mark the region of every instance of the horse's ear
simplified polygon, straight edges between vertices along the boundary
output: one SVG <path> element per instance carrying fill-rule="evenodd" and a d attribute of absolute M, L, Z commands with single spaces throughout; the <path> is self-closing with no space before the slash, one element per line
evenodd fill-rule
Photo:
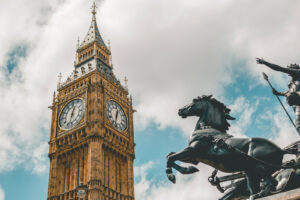
<path fill-rule="evenodd" d="M 202 95 L 201 98 L 204 99 L 212 99 L 210 98 L 214 95 Z"/>
<path fill-rule="evenodd" d="M 224 112 L 225 110 L 225 113 L 229 113 L 231 110 L 229 108 L 225 108 Z"/>
<path fill-rule="evenodd" d="M 197 97 L 193 99 L 193 103 L 197 102 L 198 101 L 202 99 L 198 96 L 199 97 Z"/>
<path fill-rule="evenodd" d="M 226 114 L 225 117 L 227 120 L 234 120 L 236 119 L 228 114 Z"/>

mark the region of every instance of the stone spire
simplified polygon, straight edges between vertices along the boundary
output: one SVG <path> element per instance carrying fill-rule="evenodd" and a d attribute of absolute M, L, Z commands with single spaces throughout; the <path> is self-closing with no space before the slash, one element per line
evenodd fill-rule
<path fill-rule="evenodd" d="M 95 42 L 101 47 L 103 47 L 106 51 L 110 52 L 103 39 L 99 31 L 96 20 L 96 9 L 97 7 L 94 1 L 92 7 L 92 12 L 91 12 L 93 16 L 92 17 L 92 21 L 89 29 L 87 34 L 84 39 L 82 43 L 80 44 L 79 49 L 83 47 L 88 44 Z"/>
<path fill-rule="evenodd" d="M 94 0 L 92 7 L 92 10 L 93 18 L 96 14 L 96 9 L 97 7 Z"/>

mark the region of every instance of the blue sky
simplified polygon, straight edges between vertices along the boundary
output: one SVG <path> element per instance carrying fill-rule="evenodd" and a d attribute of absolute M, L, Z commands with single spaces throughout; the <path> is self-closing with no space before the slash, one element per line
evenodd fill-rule
<path fill-rule="evenodd" d="M 160 128 L 158 123 L 152 122 L 141 130 L 137 129 L 135 132 L 136 150 L 136 155 L 135 166 L 141 166 L 151 162 L 151 167 L 145 175 L 146 178 L 152 180 L 154 184 L 158 184 L 163 183 L 167 185 L 172 183 L 166 183 L 165 166 L 165 156 L 171 151 L 177 151 L 186 147 L 188 138 L 180 129 L 171 127 Z M 277 99 L 273 96 L 269 87 L 265 84 L 260 84 L 250 88 L 250 86 L 254 85 L 253 80 L 250 78 L 243 72 L 235 76 L 235 80 L 224 88 L 224 95 L 222 97 L 228 105 L 232 105 L 237 98 L 246 98 L 249 104 L 255 104 L 258 98 L 262 99 L 249 118 L 249 123 L 243 133 L 250 137 L 271 137 L 272 131 L 267 129 L 267 133 L 265 127 L 271 127 L 274 122 L 272 122 L 272 118 L 263 120 L 263 122 L 254 120 L 258 118 L 267 110 L 275 113 L 274 107 L 278 106 Z M 0 184 L 5 192 L 5 199 L 21 199 L 28 200 L 32 199 L 32 194 L 37 197 L 36 199 L 46 199 L 48 180 L 48 171 L 38 174 L 33 173 L 30 169 L 19 166 L 14 169 L 14 170 L 0 174 Z M 242 113 L 237 111 L 234 116 L 238 119 Z M 137 176 L 135 180 L 137 184 L 140 182 L 142 177 Z M 14 188 L 23 188 L 17 193 Z M 45 136 L 48 132 L 48 130 L 43 130 Z M 284 110 L 280 110 L 279 113 L 282 114 Z M 270 79 L 272 79 L 272 72 L 270 75 Z M 288 77 L 286 77 L 286 81 L 288 81 Z M 15 55 L 10 55 L 15 58 Z"/>
<path fill-rule="evenodd" d="M 250 1 L 226 0 L 222 1 L 198 0 L 185 1 L 181 0 L 129 0 L 125 1 L 107 0 L 97 2 L 98 6 L 97 20 L 100 31 L 105 41 L 111 41 L 114 68 L 114 72 L 122 83 L 125 76 L 129 78 L 129 91 L 133 96 L 134 106 L 137 111 L 134 121 L 135 127 L 136 156 L 135 163 L 135 191 L 137 200 L 160 200 L 171 198 L 179 200 L 215 199 L 220 196 L 216 189 L 207 184 L 207 178 L 212 169 L 202 164 L 198 165 L 200 172 L 192 176 L 184 176 L 177 174 L 177 184 L 173 185 L 167 181 L 165 173 L 165 156 L 172 151 L 178 151 L 186 146 L 195 124 L 195 118 L 181 119 L 177 114 L 178 109 L 191 101 L 194 97 L 205 94 L 212 94 L 232 109 L 232 116 L 236 117 L 228 133 L 238 137 L 265 137 L 283 147 L 297 140 L 298 136 L 261 74 L 264 70 L 269 76 L 270 80 L 279 91 L 287 90 L 289 77 L 273 71 L 255 63 L 255 58 L 260 57 L 283 66 L 293 63 L 300 63 L 300 42 L 299 38 L 300 26 L 298 22 L 300 5 L 298 1 L 270 0 Z M 13 2 L 5 1 L 0 9 L 0 26 L 3 27 L 0 33 L 0 122 L 0 200 L 33 200 L 46 199 L 47 191 L 49 163 L 47 155 L 51 111 L 47 107 L 51 104 L 53 92 L 56 88 L 58 72 L 62 73 L 64 80 L 72 72 L 77 38 L 85 37 L 91 18 L 90 7 L 92 3 L 82 0 L 46 1 L 18 0 Z M 293 117 L 293 112 L 282 98 L 284 104 Z"/>

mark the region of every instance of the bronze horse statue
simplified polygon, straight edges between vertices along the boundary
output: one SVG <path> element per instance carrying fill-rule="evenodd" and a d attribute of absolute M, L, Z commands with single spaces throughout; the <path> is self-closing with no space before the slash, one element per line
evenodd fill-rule
<path fill-rule="evenodd" d="M 221 171 L 228 173 L 241 172 L 245 173 L 248 188 L 251 199 L 262 197 L 270 193 L 274 180 L 271 175 L 280 169 L 297 168 L 300 164 L 291 163 L 283 164 L 283 156 L 286 154 L 295 154 L 298 152 L 290 151 L 288 148 L 282 149 L 267 139 L 261 138 L 235 138 L 226 133 L 230 125 L 227 120 L 235 120 L 230 115 L 230 110 L 224 104 L 212 97 L 212 95 L 208 96 L 204 96 L 193 99 L 191 103 L 178 110 L 179 117 L 185 118 L 191 116 L 197 116 L 199 119 L 193 132 L 189 140 L 189 146 L 177 153 L 172 152 L 167 155 L 167 166 L 166 171 L 168 179 L 175 184 L 176 179 L 172 171 L 172 167 L 183 174 L 191 174 L 199 171 L 195 166 L 183 167 L 174 162 L 179 161 L 196 165 L 201 162 Z M 230 199 L 230 195 L 226 194 L 221 200 Z"/>

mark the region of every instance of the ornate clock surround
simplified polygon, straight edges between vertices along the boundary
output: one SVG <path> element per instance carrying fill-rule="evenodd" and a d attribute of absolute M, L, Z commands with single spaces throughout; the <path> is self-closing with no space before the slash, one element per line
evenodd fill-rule
<path fill-rule="evenodd" d="M 87 92 L 86 92 L 73 96 L 73 95 L 66 99 L 64 101 L 57 105 L 58 112 L 57 115 L 57 126 L 56 137 L 66 134 L 73 131 L 74 130 L 79 129 L 84 126 L 86 125 L 87 117 L 88 106 L 87 105 Z M 85 110 L 82 117 L 78 123 L 73 127 L 70 129 L 66 129 L 60 126 L 60 122 L 59 122 L 61 114 L 66 105 L 67 105 L 75 99 L 80 99 L 84 102 Z"/>

